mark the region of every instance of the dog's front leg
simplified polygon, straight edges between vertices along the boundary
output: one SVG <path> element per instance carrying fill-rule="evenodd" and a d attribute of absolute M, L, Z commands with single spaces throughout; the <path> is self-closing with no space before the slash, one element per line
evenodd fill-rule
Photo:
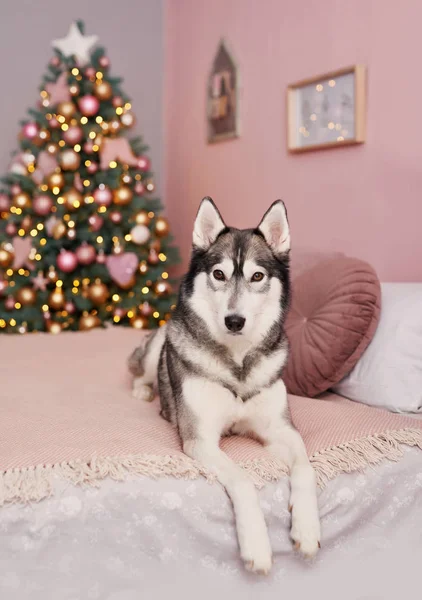
<path fill-rule="evenodd" d="M 219 447 L 219 441 L 224 428 L 227 423 L 227 410 L 233 402 L 233 397 L 228 390 L 213 382 L 206 382 L 200 379 L 191 379 L 183 384 L 183 410 L 179 416 L 179 429 L 182 435 L 184 452 L 216 475 L 218 480 L 224 487 L 233 504 L 236 520 L 237 532 L 241 555 L 247 569 L 259 574 L 268 574 L 272 564 L 272 553 L 264 517 L 260 507 L 257 493 L 252 482 L 244 471 L 233 462 Z"/>
<path fill-rule="evenodd" d="M 250 401 L 250 417 L 248 421 L 249 427 L 262 441 L 269 451 L 287 465 L 290 469 L 291 491 L 289 508 L 292 513 L 291 537 L 297 549 L 306 557 L 314 557 L 320 546 L 321 535 L 318 508 L 316 477 L 315 472 L 310 463 L 302 437 L 290 421 L 285 384 L 279 379 L 271 387 L 267 388 Z"/>

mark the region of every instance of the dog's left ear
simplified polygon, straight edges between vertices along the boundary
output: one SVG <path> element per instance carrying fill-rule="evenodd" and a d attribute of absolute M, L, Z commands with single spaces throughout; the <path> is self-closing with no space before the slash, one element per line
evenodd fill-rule
<path fill-rule="evenodd" d="M 193 246 L 202 250 L 207 250 L 216 240 L 221 231 L 225 229 L 226 226 L 216 206 L 211 198 L 205 196 L 201 203 L 194 223 L 193 240 Z"/>
<path fill-rule="evenodd" d="M 286 209 L 282 200 L 276 200 L 267 211 L 259 224 L 258 229 L 264 237 L 267 243 L 276 255 L 282 254 L 288 252 L 290 249 L 290 233 Z"/>

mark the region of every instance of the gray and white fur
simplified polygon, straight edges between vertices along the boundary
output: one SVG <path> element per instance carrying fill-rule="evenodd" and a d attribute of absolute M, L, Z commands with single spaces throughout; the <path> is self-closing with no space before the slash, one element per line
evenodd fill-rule
<path fill-rule="evenodd" d="M 134 395 L 147 400 L 152 398 L 151 386 L 158 384 L 162 416 L 178 428 L 185 453 L 215 473 L 231 499 L 234 509 L 241 556 L 248 570 L 268 574 L 272 563 L 272 553 L 267 530 L 257 493 L 247 474 L 218 447 L 221 436 L 231 434 L 250 436 L 260 441 L 276 457 L 282 460 L 290 469 L 291 490 L 289 507 L 292 513 L 291 537 L 296 547 L 304 556 L 313 557 L 320 546 L 320 530 L 315 473 L 310 464 L 302 438 L 291 423 L 285 385 L 280 377 L 288 355 L 288 345 L 283 327 L 290 299 L 289 261 L 290 235 L 286 211 L 283 201 L 273 203 L 256 229 L 240 230 L 226 226 L 218 210 L 210 198 L 204 198 L 199 208 L 194 226 L 192 255 L 189 269 L 182 282 L 177 305 L 172 320 L 145 341 L 143 346 L 135 350 L 129 360 L 129 367 L 134 377 Z"/>

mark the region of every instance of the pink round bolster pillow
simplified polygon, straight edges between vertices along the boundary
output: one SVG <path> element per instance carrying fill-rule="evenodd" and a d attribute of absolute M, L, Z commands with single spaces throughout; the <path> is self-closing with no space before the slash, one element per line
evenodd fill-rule
<path fill-rule="evenodd" d="M 290 344 L 290 355 L 282 376 L 288 390 L 291 394 L 313 397 L 325 391 L 340 381 L 355 365 L 373 337 L 380 317 L 380 283 L 374 269 L 364 261 L 344 256 L 322 261 L 299 275 L 292 283 L 292 303 L 286 322 L 286 331 Z"/>

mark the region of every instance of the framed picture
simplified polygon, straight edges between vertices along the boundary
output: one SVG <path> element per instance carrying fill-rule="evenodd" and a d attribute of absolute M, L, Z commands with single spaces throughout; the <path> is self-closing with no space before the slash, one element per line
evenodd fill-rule
<path fill-rule="evenodd" d="M 365 139 L 366 99 L 366 70 L 364 66 L 356 65 L 351 67 L 332 72 L 295 83 L 289 86 L 287 92 L 287 143 L 289 152 L 300 152 L 363 143 Z"/>
<path fill-rule="evenodd" d="M 208 134 L 208 142 L 212 143 L 238 137 L 239 135 L 239 110 L 238 106 L 239 98 L 239 79 L 238 68 L 233 56 L 229 50 L 226 43 L 223 39 L 219 45 L 209 76 L 207 86 L 207 112 Z"/>

